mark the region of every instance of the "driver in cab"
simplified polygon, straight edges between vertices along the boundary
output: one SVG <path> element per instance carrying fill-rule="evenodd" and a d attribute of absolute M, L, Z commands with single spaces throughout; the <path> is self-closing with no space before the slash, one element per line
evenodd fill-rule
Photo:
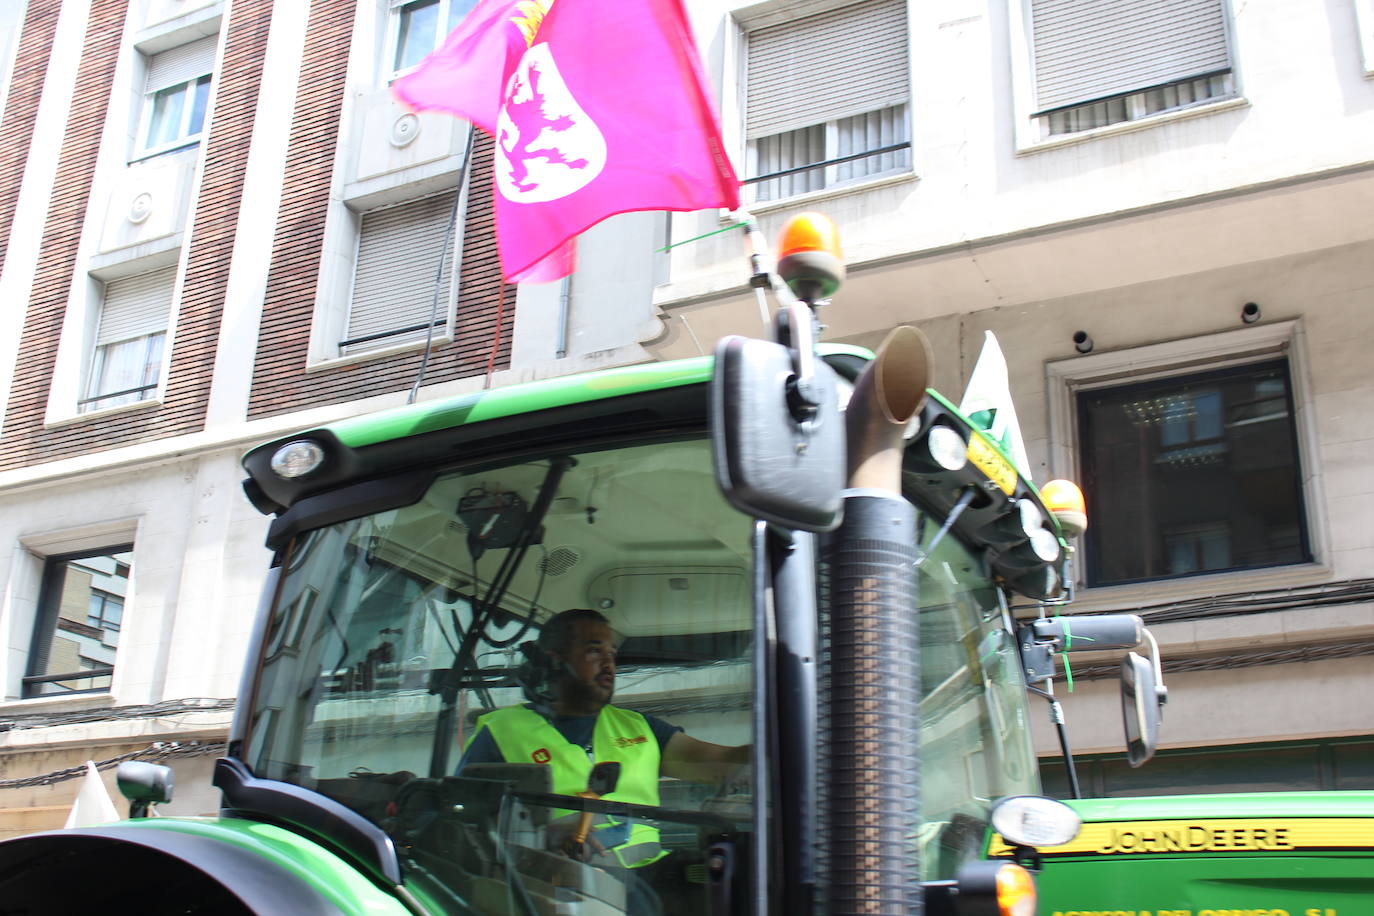
<path fill-rule="evenodd" d="M 593 764 L 613 760 L 621 765 L 616 790 L 604 796 L 605 800 L 658 807 L 660 775 L 719 786 L 750 759 L 750 745 L 730 747 L 693 739 L 680 728 L 662 720 L 612 705 L 616 673 L 616 649 L 613 632 L 606 617 L 592 609 L 571 609 L 555 615 L 546 623 L 536 642 L 521 646 L 530 660 L 521 668 L 521 680 L 529 703 L 493 711 L 477 718 L 477 729 L 468 742 L 457 771 L 476 763 L 536 763 L 550 766 L 553 794 L 576 795 L 586 789 Z M 667 854 L 660 847 L 658 829 L 647 824 L 612 818 L 601 818 L 588 840 L 592 864 L 636 868 L 650 865 Z"/>

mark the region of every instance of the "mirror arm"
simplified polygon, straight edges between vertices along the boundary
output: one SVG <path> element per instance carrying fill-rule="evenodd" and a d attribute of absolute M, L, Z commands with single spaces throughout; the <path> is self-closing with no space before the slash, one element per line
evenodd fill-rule
<path fill-rule="evenodd" d="M 1143 629 L 1145 638 L 1150 647 L 1150 654 L 1156 682 L 1156 700 L 1160 707 L 1167 703 L 1168 697 L 1168 691 L 1163 678 L 1161 656 L 1156 639 L 1147 627 Z"/>

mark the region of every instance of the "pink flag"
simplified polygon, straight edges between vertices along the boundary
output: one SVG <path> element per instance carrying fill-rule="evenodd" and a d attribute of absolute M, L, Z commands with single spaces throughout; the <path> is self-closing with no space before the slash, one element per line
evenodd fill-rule
<path fill-rule="evenodd" d="M 467 118 L 496 139 L 495 166 L 497 242 L 506 280 L 555 280 L 571 272 L 571 239 L 605 218 L 621 212 L 739 207 L 739 182 L 724 150 L 717 116 L 681 0 L 483 0 L 434 54 L 392 85 L 396 96 L 414 109 L 440 109 Z"/>

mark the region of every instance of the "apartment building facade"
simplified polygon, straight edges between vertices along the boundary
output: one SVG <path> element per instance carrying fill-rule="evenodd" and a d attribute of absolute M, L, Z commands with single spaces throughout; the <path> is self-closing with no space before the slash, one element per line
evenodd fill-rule
<path fill-rule="evenodd" d="M 875 345 L 894 324 L 917 323 L 936 345 L 938 389 L 958 395 L 990 329 L 1005 349 L 1036 481 L 1065 476 L 1085 482 L 1092 524 L 1079 547 L 1077 610 L 1141 611 L 1159 637 L 1171 690 L 1160 759 L 1138 772 L 1103 756 L 1121 743 L 1110 665 L 1087 658 L 1066 701 L 1088 788 L 1100 793 L 1236 786 L 1374 785 L 1374 711 L 1357 699 L 1374 686 L 1374 485 L 1365 469 L 1374 401 L 1359 357 L 1374 322 L 1374 11 L 1369 0 L 1090 2 L 1083 0 L 773 0 L 689 4 L 751 211 L 769 232 L 799 209 L 824 209 L 842 229 L 851 277 L 822 315 L 828 339 Z M 571 283 L 514 287 L 499 282 L 490 213 L 491 143 L 452 119 L 403 111 L 386 88 L 469 9 L 462 0 L 28 0 L 3 14 L 0 170 L 0 672 L 0 835 L 60 824 L 75 786 L 53 777 L 82 762 L 135 754 L 171 762 L 181 787 L 172 811 L 213 810 L 208 769 L 227 726 L 262 576 L 266 522 L 241 496 L 239 455 L 270 435 L 385 406 L 585 369 L 708 352 L 720 334 L 761 332 L 738 235 L 725 214 L 626 214 L 584 235 Z M 1042 721 L 1041 752 L 1056 747 Z"/>
<path fill-rule="evenodd" d="M 1037 482 L 1064 476 L 1084 483 L 1091 525 L 1078 545 L 1076 610 L 1141 612 L 1159 640 L 1170 690 L 1158 759 L 1135 771 L 1122 760 L 1114 659 L 1075 656 L 1072 695 L 1058 682 L 1089 794 L 1248 788 L 1349 788 L 1374 786 L 1374 708 L 1360 700 L 1374 685 L 1374 494 L 1369 469 L 1374 397 L 1362 356 L 1374 322 L 1374 12 L 1365 0 L 1099 2 L 1057 0 L 721 3 L 700 18 L 751 211 L 767 231 L 800 209 L 823 210 L 839 223 L 849 278 L 822 313 L 828 339 L 875 346 L 893 324 L 918 324 L 935 346 L 935 387 L 958 399 L 990 330 L 1006 354 L 1016 408 Z M 674 248 L 669 282 L 655 289 L 665 332 L 651 347 L 661 357 L 687 354 L 724 333 L 758 333 L 731 239 L 718 236 Z M 721 223 L 714 213 L 674 219 L 674 240 L 698 237 Z M 1035 722 L 1041 754 L 1058 753 L 1047 712 Z M 1061 770 L 1044 766 L 1051 789 L 1063 790 Z"/>
<path fill-rule="evenodd" d="M 412 114 L 391 101 L 388 81 L 426 55 L 471 5 L 447 0 L 315 0 L 31 0 L 5 8 L 0 207 L 0 619 L 5 649 L 0 665 L 0 835 L 62 824 L 76 790 L 70 768 L 129 755 L 171 763 L 181 788 L 169 811 L 213 811 L 210 766 L 226 731 L 269 553 L 262 545 L 267 523 L 242 497 L 239 458 L 251 445 L 282 432 L 381 407 L 594 367 L 644 361 L 656 257 L 600 259 L 591 244 L 577 277 L 588 282 L 518 289 L 500 282 L 490 207 L 492 143 L 449 116 Z M 599 282 L 633 305 L 595 315 L 584 298 Z M 641 232 L 663 216 L 627 217 L 620 229 Z"/>

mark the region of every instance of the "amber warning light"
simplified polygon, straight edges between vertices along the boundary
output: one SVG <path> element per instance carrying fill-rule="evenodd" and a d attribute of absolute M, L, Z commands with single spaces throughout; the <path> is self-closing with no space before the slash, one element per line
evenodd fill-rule
<path fill-rule="evenodd" d="M 803 212 L 788 219 L 779 235 L 777 273 L 797 297 L 809 303 L 828 298 L 837 290 L 846 275 L 836 227 L 828 217 L 816 212 Z"/>
<path fill-rule="evenodd" d="M 1088 523 L 1083 494 L 1077 485 L 1066 479 L 1056 479 L 1045 484 L 1039 491 L 1043 504 L 1056 519 L 1066 537 L 1074 537 L 1083 533 Z"/>

